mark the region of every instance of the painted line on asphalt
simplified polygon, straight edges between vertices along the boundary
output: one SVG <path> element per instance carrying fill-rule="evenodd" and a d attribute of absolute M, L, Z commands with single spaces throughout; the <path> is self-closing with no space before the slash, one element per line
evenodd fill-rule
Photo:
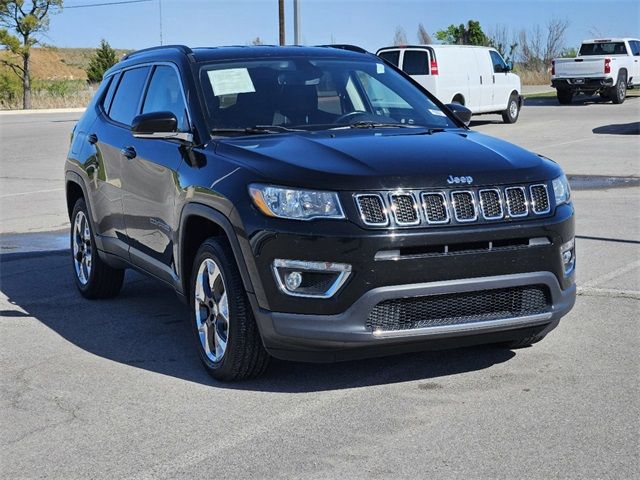
<path fill-rule="evenodd" d="M 635 261 L 614 270 L 581 284 L 581 289 L 587 289 L 595 287 L 600 284 L 613 279 L 617 277 L 640 267 L 640 260 Z"/>
<path fill-rule="evenodd" d="M 0 198 L 8 198 L 12 197 L 28 195 L 53 192 L 64 191 L 64 188 L 59 188 L 55 189 L 50 189 L 34 191 L 27 192 L 23 192 L 11 194 L 0 195 Z"/>

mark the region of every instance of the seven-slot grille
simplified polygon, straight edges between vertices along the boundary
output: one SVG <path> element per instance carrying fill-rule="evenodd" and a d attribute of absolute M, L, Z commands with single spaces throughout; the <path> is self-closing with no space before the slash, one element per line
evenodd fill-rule
<path fill-rule="evenodd" d="M 469 188 L 464 190 L 418 191 L 413 190 L 394 192 L 364 193 L 353 195 L 362 222 L 367 226 L 378 227 L 394 226 L 403 227 L 423 225 L 449 224 L 506 220 L 550 213 L 552 205 L 547 185 L 543 183 L 534 185 L 480 188 Z"/>
<path fill-rule="evenodd" d="M 546 185 L 542 184 L 532 185 L 530 188 L 531 203 L 533 211 L 538 214 L 548 213 L 550 210 L 550 204 L 548 196 L 547 189 Z"/>
<path fill-rule="evenodd" d="M 423 206 L 428 224 L 438 224 L 447 223 L 449 220 L 446 198 L 445 194 L 441 192 L 434 193 L 426 193 L 422 194 Z"/>
<path fill-rule="evenodd" d="M 373 331 L 393 331 L 473 323 L 510 318 L 515 318 L 545 313 L 550 310 L 550 294 L 546 285 L 529 285 L 487 290 L 392 299 L 380 302 L 371 311 L 366 322 L 366 327 Z"/>
<path fill-rule="evenodd" d="M 456 191 L 451 193 L 452 202 L 454 211 L 454 216 L 458 222 L 468 222 L 477 220 L 477 215 L 474 197 L 472 191 Z"/>
<path fill-rule="evenodd" d="M 388 223 L 387 213 L 381 196 L 377 194 L 364 194 L 356 196 L 356 200 L 361 217 L 362 220 L 365 224 L 373 226 L 386 226 Z"/>
<path fill-rule="evenodd" d="M 418 207 L 412 194 L 390 194 L 391 208 L 394 214 L 397 225 L 417 225 L 420 221 L 418 211 Z"/>

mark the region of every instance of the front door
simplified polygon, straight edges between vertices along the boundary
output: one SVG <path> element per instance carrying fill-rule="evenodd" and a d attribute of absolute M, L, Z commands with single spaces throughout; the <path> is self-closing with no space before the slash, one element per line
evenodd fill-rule
<path fill-rule="evenodd" d="M 173 249 L 176 239 L 178 221 L 175 200 L 179 192 L 177 171 L 183 160 L 185 150 L 179 142 L 170 140 L 156 139 L 139 139 L 132 136 L 130 145 L 125 146 L 129 157 L 123 169 L 123 195 L 124 221 L 130 246 L 131 261 L 167 281 L 175 280 L 175 262 Z M 189 124 L 183 92 L 177 70 L 172 66 L 163 64 L 154 67 L 142 104 L 141 113 L 147 113 L 165 111 L 172 112 L 178 120 L 178 130 L 189 131 Z"/>
<path fill-rule="evenodd" d="M 491 50 L 490 53 L 493 69 L 493 106 L 497 109 L 501 110 L 506 109 L 510 95 L 513 89 L 511 78 L 509 74 L 509 69 L 501 56 L 497 51 Z"/>

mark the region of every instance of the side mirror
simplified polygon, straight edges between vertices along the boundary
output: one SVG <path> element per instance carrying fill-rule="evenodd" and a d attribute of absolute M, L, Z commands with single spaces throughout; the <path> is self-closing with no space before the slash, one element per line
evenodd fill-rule
<path fill-rule="evenodd" d="M 448 104 L 446 106 L 460 121 L 464 123 L 465 126 L 468 126 L 471 120 L 472 114 L 471 110 L 464 106 L 460 104 L 456 103 Z"/>
<path fill-rule="evenodd" d="M 133 119 L 131 129 L 133 136 L 137 138 L 154 139 L 175 139 L 187 142 L 192 142 L 193 138 L 192 133 L 179 132 L 177 128 L 178 122 L 176 116 L 171 112 L 154 112 L 138 115 Z"/>
<path fill-rule="evenodd" d="M 506 67 L 505 72 L 508 72 L 513 70 L 513 62 L 510 60 L 506 62 Z"/>

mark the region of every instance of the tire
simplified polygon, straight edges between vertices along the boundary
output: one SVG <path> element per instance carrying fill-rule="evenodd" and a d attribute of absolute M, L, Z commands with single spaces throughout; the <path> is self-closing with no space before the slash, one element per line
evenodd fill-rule
<path fill-rule="evenodd" d="M 200 358 L 207 372 L 216 379 L 222 381 L 232 381 L 255 377 L 265 372 L 270 357 L 263 346 L 260 334 L 243 286 L 233 253 L 225 240 L 213 237 L 208 239 L 202 244 L 195 257 L 190 285 L 190 308 L 189 322 Z"/>
<path fill-rule="evenodd" d="M 627 76 L 626 72 L 620 72 L 618 76 L 618 80 L 615 86 L 611 89 L 610 94 L 611 101 L 615 104 L 621 104 L 625 101 L 627 90 Z"/>
<path fill-rule="evenodd" d="M 573 92 L 569 90 L 565 89 L 558 89 L 557 92 L 557 98 L 560 104 L 566 105 L 571 104 L 573 96 Z"/>
<path fill-rule="evenodd" d="M 520 339 L 515 340 L 498 344 L 498 346 L 502 348 L 515 349 L 525 348 L 529 347 L 545 338 L 546 335 L 537 334 L 539 335 L 534 335 Z"/>
<path fill-rule="evenodd" d="M 85 298 L 92 299 L 98 299 L 111 298 L 117 296 L 121 289 L 124 278 L 124 270 L 111 268 L 100 258 L 96 247 L 94 234 L 85 200 L 81 198 L 76 201 L 72 213 L 72 222 L 70 230 L 70 243 L 75 282 L 78 289 Z"/>
<path fill-rule="evenodd" d="M 508 103 L 507 108 L 502 112 L 502 116 L 503 122 L 508 124 L 512 124 L 516 122 L 519 116 L 520 108 L 517 95 L 511 93 Z"/>

